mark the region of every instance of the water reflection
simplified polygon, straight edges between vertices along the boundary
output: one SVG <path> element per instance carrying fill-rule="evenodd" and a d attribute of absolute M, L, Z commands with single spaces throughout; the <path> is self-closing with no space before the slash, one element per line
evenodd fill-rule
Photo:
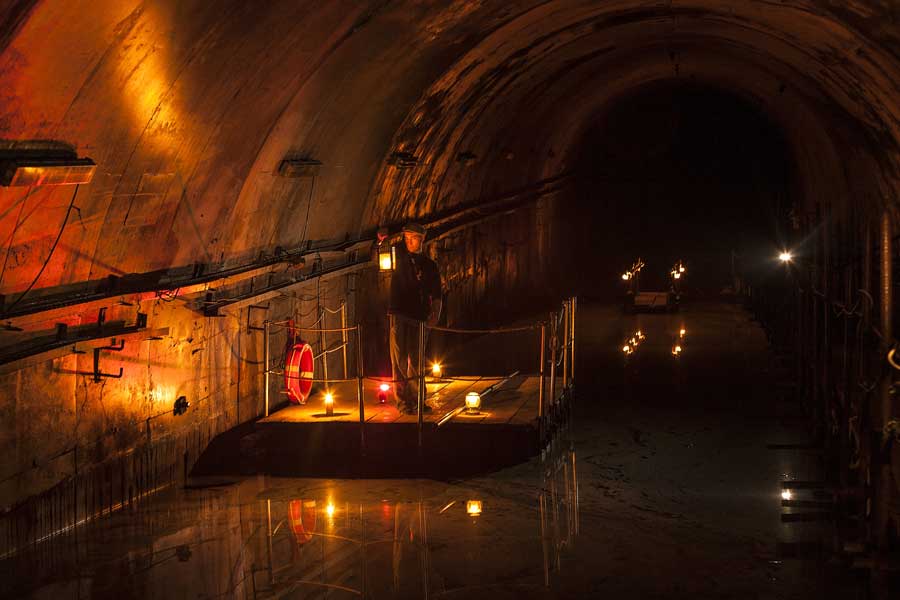
<path fill-rule="evenodd" d="M 50 563 L 39 549 L 0 563 L 0 578 L 12 586 L 2 597 L 63 598 L 284 598 L 402 597 L 433 598 L 506 591 L 516 596 L 541 595 L 562 569 L 561 557 L 573 547 L 578 531 L 578 493 L 574 451 L 550 452 L 526 485 L 533 493 L 511 498 L 495 491 L 489 479 L 460 486 L 426 481 L 335 481 L 257 478 L 222 487 L 175 492 L 177 497 L 158 499 L 79 532 L 79 537 L 57 540 Z M 31 572 L 30 581 L 13 574 Z"/>

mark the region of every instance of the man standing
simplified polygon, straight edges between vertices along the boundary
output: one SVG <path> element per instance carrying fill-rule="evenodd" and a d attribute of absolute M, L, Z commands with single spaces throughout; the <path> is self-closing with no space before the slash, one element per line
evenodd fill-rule
<path fill-rule="evenodd" d="M 393 378 L 397 382 L 395 386 L 399 412 L 416 413 L 417 404 L 418 350 L 418 323 L 424 320 L 428 326 L 436 324 L 440 316 L 442 301 L 440 276 L 435 263 L 422 252 L 426 229 L 418 223 L 408 223 L 403 229 L 404 243 L 398 246 L 395 269 L 391 281 L 390 304 L 390 348 Z M 429 412 L 431 407 L 425 406 L 424 411 Z"/>

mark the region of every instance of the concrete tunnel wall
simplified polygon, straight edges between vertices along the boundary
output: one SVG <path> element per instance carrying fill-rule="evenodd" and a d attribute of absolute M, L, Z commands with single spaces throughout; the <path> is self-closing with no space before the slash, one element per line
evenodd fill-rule
<path fill-rule="evenodd" d="M 683 77 L 729 90 L 750 99 L 783 128 L 794 155 L 796 203 L 804 214 L 833 212 L 839 220 L 862 219 L 894 206 L 900 178 L 900 112 L 897 8 L 878 0 L 761 2 L 704 0 L 651 4 L 623 1 L 412 2 L 62 2 L 20 0 L 0 9 L 0 138 L 5 149 L 70 146 L 100 165 L 91 185 L 71 187 L 0 188 L 0 233 L 6 247 L 0 283 L 7 309 L 27 289 L 29 299 L 95 287 L 107 277 L 191 268 L 206 275 L 275 254 L 275 247 L 296 248 L 367 236 L 378 226 L 430 218 L 461 205 L 541 191 L 538 201 L 514 214 L 448 235 L 431 246 L 440 255 L 451 322 L 487 322 L 498 316 L 509 293 L 541 294 L 540 301 L 576 286 L 552 267 L 565 241 L 551 225 L 561 202 L 576 202 L 564 185 L 590 124 L 621 97 L 650 82 Z M 72 476 L 77 463 L 80 474 L 100 464 L 94 496 L 125 498 L 135 480 L 145 487 L 148 464 L 160 481 L 176 479 L 189 469 L 211 437 L 260 414 L 261 336 L 247 327 L 265 318 L 246 306 L 224 318 L 204 317 L 196 308 L 205 286 L 193 286 L 182 293 L 110 295 L 109 301 L 48 311 L 9 320 L 25 332 L 0 331 L 5 348 L 63 321 L 75 326 L 95 321 L 102 305 L 109 321 L 133 322 L 138 311 L 148 314 L 148 327 L 168 330 L 160 340 L 128 339 L 122 353 L 108 358 L 125 376 L 96 384 L 73 371 L 91 371 L 89 354 L 42 359 L 0 375 L 1 505 L 9 507 Z M 370 271 L 324 279 L 272 300 L 267 315 L 315 322 L 317 306 L 349 301 L 350 318 L 377 332 L 386 279 Z M 321 160 L 319 175 L 312 180 L 277 177 L 277 166 L 286 156 Z M 170 416 L 172 400 L 184 393 L 194 405 L 185 417 Z M 416 158 L 417 166 L 397 169 L 396 152 Z M 261 271 L 250 283 L 262 281 L 280 267 Z M 230 283 L 204 284 L 226 294 Z"/>

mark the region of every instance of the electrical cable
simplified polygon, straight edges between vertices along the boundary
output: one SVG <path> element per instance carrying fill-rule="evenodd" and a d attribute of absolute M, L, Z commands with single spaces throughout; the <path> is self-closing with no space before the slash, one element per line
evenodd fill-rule
<path fill-rule="evenodd" d="M 68 207 L 65 216 L 58 233 L 43 264 L 37 274 L 28 286 L 16 300 L 5 309 L 4 313 L 7 314 L 29 293 L 40 278 L 49 263 L 60 240 L 75 202 L 80 186 L 80 184 L 76 184 Z"/>

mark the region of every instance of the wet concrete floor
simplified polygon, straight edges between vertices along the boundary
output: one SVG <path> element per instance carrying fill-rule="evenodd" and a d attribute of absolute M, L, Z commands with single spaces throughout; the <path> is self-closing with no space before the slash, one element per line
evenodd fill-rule
<path fill-rule="evenodd" d="M 0 562 L 0 598 L 607 598 L 862 598 L 850 577 L 819 559 L 783 557 L 795 542 L 830 545 L 831 533 L 822 522 L 782 523 L 781 482 L 786 479 L 815 480 L 821 476 L 817 455 L 766 446 L 807 442 L 796 408 L 775 386 L 778 366 L 759 327 L 740 308 L 726 304 L 694 305 L 675 315 L 624 315 L 615 307 L 581 304 L 578 327 L 578 401 L 569 427 L 542 456 L 512 468 L 467 480 L 339 480 L 291 478 L 195 479 L 187 489 L 168 489 L 136 505 Z M 631 354 L 622 351 L 639 329 L 643 337 Z"/>

